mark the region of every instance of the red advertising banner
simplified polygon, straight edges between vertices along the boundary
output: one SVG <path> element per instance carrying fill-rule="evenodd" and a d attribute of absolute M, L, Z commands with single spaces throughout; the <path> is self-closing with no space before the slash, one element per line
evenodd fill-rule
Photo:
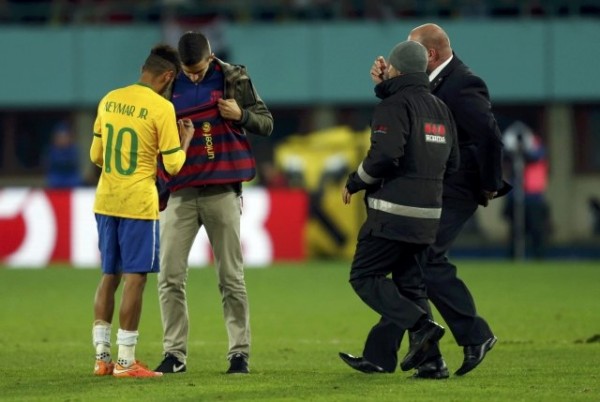
<path fill-rule="evenodd" d="M 96 225 L 93 211 L 94 189 L 80 189 L 61 191 L 51 191 L 29 188 L 7 188 L 0 190 L 0 263 L 7 266 L 33 268 L 42 268 L 51 263 L 69 263 L 76 267 L 99 267 Z M 305 229 L 308 217 L 308 197 L 302 190 L 271 190 L 255 187 L 244 189 L 241 233 L 244 258 L 247 266 L 264 266 L 277 261 L 296 261 L 305 259 Z M 189 257 L 190 266 L 202 266 L 210 264 L 212 259 L 209 243 L 205 231 L 201 230 L 196 239 Z"/>

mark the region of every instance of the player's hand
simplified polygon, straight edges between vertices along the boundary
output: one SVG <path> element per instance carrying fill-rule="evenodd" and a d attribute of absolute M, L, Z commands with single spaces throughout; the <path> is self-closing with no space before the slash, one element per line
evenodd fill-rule
<path fill-rule="evenodd" d="M 178 126 L 179 130 L 179 134 L 182 147 L 185 151 L 188 148 L 195 131 L 193 123 L 190 118 L 185 118 L 177 121 Z"/>
<path fill-rule="evenodd" d="M 188 118 L 184 118 L 177 121 L 178 126 L 180 133 L 180 137 L 182 138 L 185 136 L 192 136 L 194 132 L 194 126 L 192 121 Z"/>
<path fill-rule="evenodd" d="M 385 73 L 387 70 L 387 64 L 383 56 L 378 56 L 375 60 L 371 68 L 370 73 L 372 79 L 374 84 L 378 84 L 382 82 L 385 78 Z"/>
<path fill-rule="evenodd" d="M 221 117 L 228 120 L 236 121 L 240 121 L 242 118 L 242 111 L 237 103 L 234 99 L 218 99 L 218 107 Z"/>
<path fill-rule="evenodd" d="M 346 205 L 350 204 L 352 195 L 348 190 L 347 187 L 344 187 L 342 193 L 342 199 L 344 204 Z"/>

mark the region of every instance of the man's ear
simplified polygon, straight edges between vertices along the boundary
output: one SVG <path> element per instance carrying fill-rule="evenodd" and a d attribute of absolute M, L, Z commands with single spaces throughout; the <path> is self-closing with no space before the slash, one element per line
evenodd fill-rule
<path fill-rule="evenodd" d="M 400 75 L 400 73 L 393 65 L 389 64 L 387 75 L 383 75 L 389 79 L 389 78 L 393 78 L 399 75 Z"/>
<path fill-rule="evenodd" d="M 171 70 L 164 73 L 164 78 L 165 82 L 171 82 L 175 77 L 175 72 Z"/>
<path fill-rule="evenodd" d="M 432 48 L 428 48 L 427 51 L 429 60 L 435 60 L 439 57 L 437 57 L 437 52 L 436 50 Z"/>

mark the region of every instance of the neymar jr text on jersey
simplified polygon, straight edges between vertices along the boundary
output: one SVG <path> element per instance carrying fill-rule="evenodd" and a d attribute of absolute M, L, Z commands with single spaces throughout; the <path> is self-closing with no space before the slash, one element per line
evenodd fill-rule
<path fill-rule="evenodd" d="M 132 105 L 118 102 L 110 101 L 105 103 L 105 111 L 111 113 L 116 113 L 134 117 L 136 106 Z M 141 108 L 136 118 L 146 119 L 149 111 L 145 108 Z"/>

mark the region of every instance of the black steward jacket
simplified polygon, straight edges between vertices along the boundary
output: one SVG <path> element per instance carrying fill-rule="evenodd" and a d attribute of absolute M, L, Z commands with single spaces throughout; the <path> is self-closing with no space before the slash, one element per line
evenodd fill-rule
<path fill-rule="evenodd" d="M 434 242 L 441 214 L 443 183 L 444 176 L 457 171 L 459 164 L 459 155 L 457 135 L 451 112 L 441 100 L 430 93 L 428 76 L 424 73 L 412 73 L 386 80 L 375 87 L 376 95 L 383 100 L 375 108 L 372 120 L 370 149 L 358 169 L 349 176 L 346 186 L 350 193 L 366 190 L 365 198 L 368 214 L 362 233 L 366 231 L 375 236 L 418 244 L 430 244 Z"/>

